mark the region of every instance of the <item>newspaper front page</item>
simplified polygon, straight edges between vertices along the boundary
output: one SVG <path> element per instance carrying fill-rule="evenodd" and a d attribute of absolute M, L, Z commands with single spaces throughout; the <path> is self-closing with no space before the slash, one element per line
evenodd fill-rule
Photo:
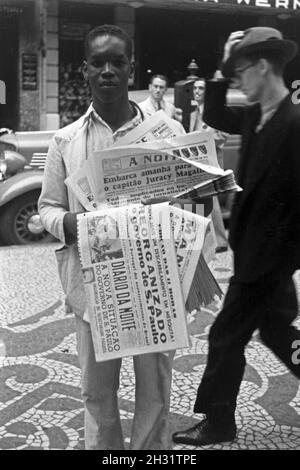
<path fill-rule="evenodd" d="M 101 361 L 123 356 L 171 350 L 189 345 L 185 316 L 185 299 L 200 256 L 208 220 L 195 214 L 162 204 L 152 206 L 131 205 L 127 207 L 85 213 L 78 216 L 78 235 L 80 256 L 88 303 L 96 360 Z"/>
<path fill-rule="evenodd" d="M 166 114 L 161 110 L 160 110 L 127 133 L 118 139 L 112 147 L 127 146 L 134 143 L 147 142 L 155 140 L 177 136 L 180 131 L 177 123 L 173 120 L 168 118 Z M 83 167 L 74 175 L 66 179 L 66 184 L 76 195 L 78 199 L 86 210 L 91 211 L 97 209 L 97 204 L 89 182 L 88 168 L 87 165 L 83 165 Z M 90 158 L 94 158 L 94 154 L 88 157 Z"/>
<path fill-rule="evenodd" d="M 66 180 L 66 184 L 75 194 L 83 206 L 88 210 L 93 210 L 105 207 L 113 207 L 140 202 L 142 198 L 155 198 L 173 196 L 192 187 L 200 182 L 219 177 L 225 173 L 218 165 L 214 140 L 212 132 L 195 132 L 183 136 L 140 144 L 111 148 L 95 153 L 86 160 L 85 164 L 78 173 L 75 173 Z"/>

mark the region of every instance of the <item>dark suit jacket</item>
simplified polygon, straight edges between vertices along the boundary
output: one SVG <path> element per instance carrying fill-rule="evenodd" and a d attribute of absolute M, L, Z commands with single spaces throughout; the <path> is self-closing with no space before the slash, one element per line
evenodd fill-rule
<path fill-rule="evenodd" d="M 290 274 L 300 267 L 300 107 L 292 103 L 290 95 L 284 99 L 273 116 L 265 125 L 261 133 L 260 144 L 254 155 L 251 149 L 251 141 L 260 118 L 260 105 L 227 107 L 225 103 L 228 83 L 211 81 L 206 84 L 205 106 L 203 118 L 208 125 L 231 134 L 242 134 L 242 141 L 236 181 L 245 189 L 241 193 L 237 193 L 231 216 L 229 242 L 234 252 L 235 277 L 241 282 L 251 283 L 286 273 Z"/>

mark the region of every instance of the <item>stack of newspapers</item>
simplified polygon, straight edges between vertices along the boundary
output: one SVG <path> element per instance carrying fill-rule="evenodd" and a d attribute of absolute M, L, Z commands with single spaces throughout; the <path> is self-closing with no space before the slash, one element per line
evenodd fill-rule
<path fill-rule="evenodd" d="M 211 303 L 216 296 L 221 297 L 222 292 L 209 267 L 210 262 L 215 252 L 215 239 L 210 228 L 210 220 L 205 217 L 200 203 L 195 214 L 186 207 L 174 207 L 168 202 L 180 197 L 191 199 L 210 196 L 226 191 L 239 191 L 232 172 L 222 170 L 218 164 L 213 132 L 196 132 L 184 135 L 178 123 L 168 118 L 163 111 L 159 111 L 124 136 L 118 139 L 112 147 L 94 152 L 81 162 L 80 168 L 66 179 L 66 185 L 74 193 L 86 212 L 78 218 L 78 242 L 82 269 L 88 301 L 88 306 L 96 355 L 98 361 L 135 354 L 172 349 L 188 346 L 187 334 L 180 340 L 180 333 L 185 323 L 185 310 L 191 311 Z"/>
<path fill-rule="evenodd" d="M 176 197 L 179 198 L 186 198 L 194 200 L 201 198 L 209 197 L 218 195 L 222 193 L 229 192 L 237 192 L 242 189 L 237 185 L 235 180 L 235 176 L 232 170 L 226 170 L 223 175 L 218 176 L 214 179 L 210 179 L 206 181 L 203 181 L 195 185 L 187 190 L 177 194 Z"/>

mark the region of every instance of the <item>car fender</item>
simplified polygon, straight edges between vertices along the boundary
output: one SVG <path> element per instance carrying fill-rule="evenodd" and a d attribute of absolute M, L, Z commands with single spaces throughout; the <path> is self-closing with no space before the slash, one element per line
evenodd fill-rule
<path fill-rule="evenodd" d="M 8 174 L 8 178 L 12 175 L 24 171 L 24 167 L 26 166 L 27 162 L 24 156 L 20 154 L 20 153 L 13 150 L 5 150 L 5 161 L 7 165 L 6 175 L 7 174 Z"/>
<path fill-rule="evenodd" d="M 0 207 L 2 207 L 12 200 L 20 196 L 33 190 L 41 189 L 42 185 L 43 176 L 43 172 L 39 170 L 31 170 L 29 171 L 24 171 L 12 176 L 5 180 L 0 182 Z"/>

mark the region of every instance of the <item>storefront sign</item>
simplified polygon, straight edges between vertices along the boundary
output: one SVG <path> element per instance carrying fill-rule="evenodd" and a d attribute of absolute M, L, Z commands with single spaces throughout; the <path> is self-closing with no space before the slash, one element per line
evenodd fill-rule
<path fill-rule="evenodd" d="M 16 6 L 0 5 L 0 15 L 2 14 L 11 15 L 18 14 L 22 13 L 23 9 L 24 8 Z"/>
<path fill-rule="evenodd" d="M 82 41 L 87 33 L 91 28 L 91 25 L 86 23 L 75 23 L 69 22 L 64 19 L 62 19 L 60 23 L 60 38 L 66 40 L 78 40 Z"/>
<path fill-rule="evenodd" d="M 136 8 L 149 5 L 153 6 L 157 3 L 157 6 L 171 6 L 176 8 L 176 4 L 183 6 L 195 5 L 196 4 L 204 6 L 215 5 L 219 4 L 221 6 L 235 6 L 249 8 L 262 8 L 272 10 L 276 10 L 283 9 L 291 11 L 300 10 L 300 0 L 171 0 L 173 1 L 167 0 L 162 1 L 160 0 L 142 0 L 139 2 L 130 2 L 132 6 Z"/>
<path fill-rule="evenodd" d="M 300 0 L 194 0 L 194 2 L 206 4 L 213 4 L 211 3 L 226 5 L 226 4 L 243 6 L 256 7 L 276 9 L 280 9 L 281 8 L 289 10 L 295 10 L 300 9 Z"/>
<path fill-rule="evenodd" d="M 37 55 L 35 54 L 23 54 L 22 57 L 22 86 L 23 90 L 37 90 Z"/>

